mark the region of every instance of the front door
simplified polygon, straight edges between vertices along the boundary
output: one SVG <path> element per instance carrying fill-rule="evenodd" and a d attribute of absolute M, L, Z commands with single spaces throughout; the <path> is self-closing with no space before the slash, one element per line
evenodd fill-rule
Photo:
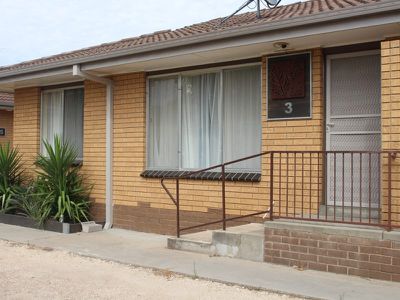
<path fill-rule="evenodd" d="M 347 54 L 332 55 L 327 57 L 327 86 L 326 147 L 328 151 L 381 151 L 381 104 L 380 53 L 375 51 L 369 51 Z M 361 153 L 331 154 L 327 158 L 327 205 L 378 207 L 379 203 L 380 188 L 379 184 L 380 178 L 380 154 Z"/>

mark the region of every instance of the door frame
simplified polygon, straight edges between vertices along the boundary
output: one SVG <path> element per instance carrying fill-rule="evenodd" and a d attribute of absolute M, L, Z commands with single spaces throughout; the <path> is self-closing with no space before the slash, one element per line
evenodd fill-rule
<path fill-rule="evenodd" d="M 325 143 L 325 150 L 330 151 L 331 147 L 330 138 L 330 134 L 328 131 L 328 124 L 330 121 L 331 88 L 331 61 L 335 59 L 342 58 L 360 57 L 365 56 L 372 55 L 381 54 L 381 50 L 377 49 L 376 50 L 372 50 L 352 52 L 336 54 L 327 55 L 325 58 L 326 70 L 326 75 L 325 80 L 326 88 L 325 115 L 324 129 Z M 325 176 L 325 205 L 330 205 L 329 198 L 330 200 L 330 181 L 329 179 L 330 169 L 327 156 L 325 160 L 325 168 L 326 172 L 324 178 Z M 377 117 L 379 116 L 381 119 L 381 113 L 379 114 L 364 115 L 364 116 Z M 347 115 L 347 117 L 357 117 L 360 115 Z M 382 139 L 380 142 L 380 149 L 382 146 Z M 382 134 L 382 131 L 379 133 Z M 382 99 L 379 100 L 382 101 Z"/>

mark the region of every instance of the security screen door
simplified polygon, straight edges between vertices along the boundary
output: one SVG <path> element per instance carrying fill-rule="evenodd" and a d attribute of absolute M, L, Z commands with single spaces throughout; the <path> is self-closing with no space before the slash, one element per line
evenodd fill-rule
<path fill-rule="evenodd" d="M 327 88 L 326 147 L 328 151 L 381 151 L 381 112 L 380 53 L 375 51 L 369 51 L 346 54 L 332 55 L 327 57 Z M 380 192 L 380 154 L 358 153 L 334 154 L 330 153 L 327 158 L 327 205 L 361 206 L 366 207 L 378 207 Z"/>

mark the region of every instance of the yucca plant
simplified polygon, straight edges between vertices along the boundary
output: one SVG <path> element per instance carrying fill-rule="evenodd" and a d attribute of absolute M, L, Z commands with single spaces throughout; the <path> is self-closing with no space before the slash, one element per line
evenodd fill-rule
<path fill-rule="evenodd" d="M 31 184 L 26 188 L 22 188 L 20 193 L 16 194 L 17 206 L 17 214 L 29 217 L 36 221 L 38 227 L 42 226 L 44 223 L 50 216 L 52 209 L 52 200 L 46 192 L 42 191 L 40 186 L 38 186 L 38 182 Z"/>
<path fill-rule="evenodd" d="M 89 208 L 89 194 L 90 190 L 84 184 L 84 179 L 80 172 L 80 167 L 75 164 L 77 157 L 77 152 L 75 148 L 71 146 L 68 142 L 62 141 L 60 137 L 55 136 L 54 141 L 54 146 L 47 141 L 44 141 L 44 146 L 47 154 L 40 154 L 35 164 L 39 168 L 37 184 L 39 192 L 47 196 L 51 204 L 49 215 L 61 222 L 80 222 L 88 220 Z"/>
<path fill-rule="evenodd" d="M 15 195 L 19 193 L 20 186 L 23 180 L 23 170 L 21 162 L 22 158 L 17 149 L 11 147 L 9 143 L 4 145 L 0 145 L 0 211 L 5 212 L 9 212 L 16 208 L 17 201 Z"/>

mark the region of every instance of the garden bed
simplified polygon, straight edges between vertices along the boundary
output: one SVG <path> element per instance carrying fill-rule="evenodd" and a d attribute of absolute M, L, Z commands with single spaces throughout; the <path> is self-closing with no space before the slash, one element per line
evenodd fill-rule
<path fill-rule="evenodd" d="M 38 226 L 35 220 L 29 217 L 24 216 L 20 215 L 0 213 L 0 223 L 19 226 L 31 228 L 41 229 L 56 232 L 63 233 L 67 234 L 80 232 L 82 231 L 82 227 L 80 223 L 75 223 L 74 224 L 68 223 L 61 223 L 57 221 L 53 220 L 47 220 L 42 226 Z"/>

